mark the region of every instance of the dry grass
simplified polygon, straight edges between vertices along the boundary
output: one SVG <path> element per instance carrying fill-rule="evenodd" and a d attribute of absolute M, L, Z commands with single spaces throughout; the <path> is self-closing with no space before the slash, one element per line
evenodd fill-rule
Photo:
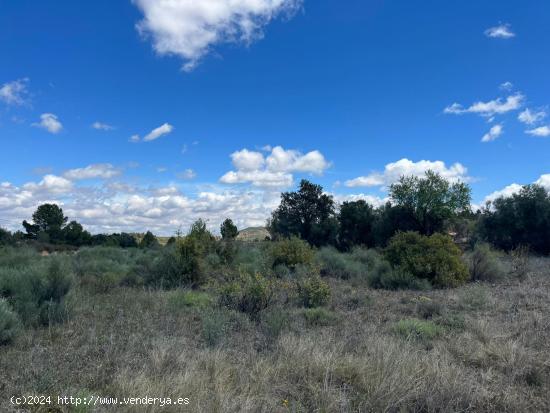
<path fill-rule="evenodd" d="M 189 397 L 191 404 L 185 408 L 119 408 L 115 411 L 266 412 L 455 412 L 477 411 L 504 412 L 550 411 L 550 260 L 538 259 L 532 261 L 532 271 L 524 282 L 508 279 L 494 285 L 472 284 L 458 289 L 424 292 L 372 290 L 343 281 L 332 281 L 333 298 L 329 307 L 338 321 L 314 326 L 308 325 L 302 309 L 276 309 L 284 315 L 275 335 L 263 322 L 256 323 L 237 313 L 226 313 L 224 335 L 218 344 L 209 344 L 205 338 L 203 320 L 207 315 L 201 307 L 170 305 L 173 293 L 121 288 L 102 294 L 89 295 L 77 288 L 71 297 L 73 317 L 63 324 L 43 329 L 27 330 L 13 345 L 0 348 L 0 411 L 10 411 L 9 396 L 17 394 L 48 394 L 122 396 Z M 444 332 L 426 343 L 396 334 L 394 326 L 402 319 L 423 319 L 441 326 Z M 80 411 L 114 411 L 107 408 Z"/>

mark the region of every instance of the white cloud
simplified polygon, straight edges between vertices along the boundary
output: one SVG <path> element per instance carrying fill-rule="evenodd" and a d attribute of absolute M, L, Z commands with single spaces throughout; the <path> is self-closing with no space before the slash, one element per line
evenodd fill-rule
<path fill-rule="evenodd" d="M 7 105 L 20 106 L 28 104 L 28 86 L 29 78 L 24 78 L 3 84 L 0 88 L 0 100 L 7 104 Z"/>
<path fill-rule="evenodd" d="M 488 133 L 483 136 L 481 141 L 485 143 L 490 142 L 495 140 L 501 136 L 503 132 L 503 128 L 502 124 L 498 124 L 494 126 L 493 126 Z"/>
<path fill-rule="evenodd" d="M 541 175 L 541 176 L 535 183 L 542 186 L 548 191 L 550 192 L 550 174 L 543 174 L 545 175 Z"/>
<path fill-rule="evenodd" d="M 73 189 L 73 183 L 69 180 L 63 177 L 56 176 L 56 175 L 49 174 L 44 176 L 42 180 L 37 184 L 32 182 L 24 185 L 23 188 L 27 190 L 55 195 L 66 193 Z"/>
<path fill-rule="evenodd" d="M 366 176 L 362 176 L 345 182 L 346 187 L 387 187 L 396 182 L 403 176 L 416 176 L 420 177 L 424 176 L 427 171 L 431 170 L 438 173 L 445 178 L 453 182 L 460 181 L 466 182 L 470 180 L 467 174 L 467 168 L 458 162 L 448 167 L 441 161 L 430 161 L 422 160 L 418 162 L 414 162 L 408 159 L 402 159 L 396 162 L 387 164 L 383 172 L 374 172 Z"/>
<path fill-rule="evenodd" d="M 154 50 L 160 55 L 176 55 L 184 60 L 183 70 L 188 71 L 194 70 L 201 58 L 210 52 L 213 46 L 224 43 L 241 43 L 248 44 L 263 36 L 263 28 L 273 19 L 283 13 L 290 13 L 295 10 L 301 5 L 301 0 L 205 0 L 201 1 L 189 0 L 133 0 L 145 17 L 137 25 L 138 32 L 152 39 Z"/>
<path fill-rule="evenodd" d="M 516 35 L 511 29 L 511 25 L 509 24 L 500 24 L 500 25 L 493 27 L 490 28 L 485 31 L 485 35 L 488 37 L 492 38 L 509 39 L 515 37 Z"/>
<path fill-rule="evenodd" d="M 322 175 L 326 169 L 330 168 L 330 164 L 320 152 L 315 150 L 305 154 L 295 150 L 286 150 L 279 146 L 271 148 L 271 152 L 267 157 L 261 152 L 250 151 L 246 149 L 231 154 L 232 162 L 237 171 L 230 171 L 220 178 L 220 182 L 227 184 L 231 184 L 250 183 L 254 186 L 270 188 L 283 188 L 291 186 L 293 182 L 293 173 L 299 172 L 317 175 Z"/>
<path fill-rule="evenodd" d="M 53 134 L 56 134 L 62 131 L 63 127 L 62 123 L 61 123 L 56 115 L 49 113 L 45 113 L 40 116 L 40 123 L 33 123 L 33 126 L 42 128 Z"/>
<path fill-rule="evenodd" d="M 168 134 L 172 132 L 174 128 L 173 126 L 167 123 L 164 123 L 164 124 L 157 128 L 156 128 L 143 138 L 143 141 L 146 142 L 152 141 L 157 139 L 164 135 Z"/>
<path fill-rule="evenodd" d="M 460 103 L 455 103 L 445 108 L 444 113 L 449 114 L 461 115 L 469 113 L 478 114 L 485 117 L 491 117 L 496 115 L 500 115 L 519 109 L 523 104 L 525 97 L 520 93 L 516 93 L 516 94 L 509 96 L 504 100 L 500 98 L 486 102 L 477 102 L 465 109 Z"/>
<path fill-rule="evenodd" d="M 182 172 L 177 174 L 176 176 L 180 179 L 186 180 L 190 180 L 194 179 L 197 175 L 195 171 L 192 169 L 187 169 Z"/>
<path fill-rule="evenodd" d="M 503 197 L 510 197 L 515 194 L 519 193 L 523 186 L 517 183 L 513 183 L 500 190 L 494 192 L 485 197 L 484 203 L 491 201 L 492 202 L 498 198 Z M 542 174 L 534 183 L 539 185 L 543 187 L 550 192 L 550 174 Z"/>
<path fill-rule="evenodd" d="M 96 121 L 92 124 L 92 128 L 97 129 L 95 130 L 110 131 L 115 129 L 114 127 L 108 124 Z"/>
<path fill-rule="evenodd" d="M 388 197 L 383 198 L 376 196 L 360 193 L 362 194 L 331 194 L 333 197 L 336 203 L 341 204 L 344 202 L 353 202 L 361 200 L 365 201 L 369 204 L 375 207 L 379 207 L 385 205 L 389 201 Z"/>
<path fill-rule="evenodd" d="M 550 127 L 548 126 L 543 126 L 534 129 L 528 130 L 526 132 L 527 134 L 538 137 L 549 137 L 550 135 Z"/>
<path fill-rule="evenodd" d="M 132 135 L 129 139 L 130 142 L 135 143 L 140 142 L 140 136 L 136 134 Z"/>
<path fill-rule="evenodd" d="M 111 164 L 105 163 L 107 164 L 95 164 L 82 168 L 78 168 L 69 170 L 64 173 L 63 176 L 68 179 L 73 181 L 77 180 L 96 179 L 109 179 L 120 175 L 122 172 Z"/>
<path fill-rule="evenodd" d="M 519 121 L 528 125 L 533 125 L 541 121 L 546 118 L 547 114 L 544 110 L 534 111 L 532 111 L 528 108 L 527 108 L 519 114 L 518 119 Z"/>
<path fill-rule="evenodd" d="M 498 87 L 502 90 L 505 91 L 509 91 L 513 90 L 514 86 L 511 82 L 508 81 L 503 83 Z"/>

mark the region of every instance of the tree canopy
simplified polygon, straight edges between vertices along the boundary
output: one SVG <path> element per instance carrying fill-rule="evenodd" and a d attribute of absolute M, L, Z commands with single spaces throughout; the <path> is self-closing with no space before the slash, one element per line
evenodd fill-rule
<path fill-rule="evenodd" d="M 235 225 L 231 219 L 227 218 L 221 225 L 220 230 L 223 240 L 231 240 L 236 238 L 239 233 L 237 226 Z"/>

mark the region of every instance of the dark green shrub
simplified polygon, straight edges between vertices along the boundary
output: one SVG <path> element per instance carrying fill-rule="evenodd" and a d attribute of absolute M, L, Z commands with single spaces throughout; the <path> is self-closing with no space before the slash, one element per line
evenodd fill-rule
<path fill-rule="evenodd" d="M 343 279 L 347 279 L 365 277 L 367 273 L 367 266 L 362 262 L 356 259 L 355 255 L 349 254 L 341 253 L 332 247 L 324 247 L 319 250 L 316 255 L 316 262 L 320 265 L 321 275 L 326 276 Z"/>
<path fill-rule="evenodd" d="M 212 306 L 213 302 L 212 297 L 208 293 L 197 291 L 188 291 L 176 290 L 169 293 L 168 300 L 168 304 L 172 309 L 177 310 L 186 308 L 199 309 L 204 309 Z"/>
<path fill-rule="evenodd" d="M 415 232 L 399 233 L 393 237 L 385 251 L 385 256 L 392 266 L 401 270 L 417 278 L 428 280 L 433 286 L 442 288 L 447 287 L 456 287 L 466 282 L 469 276 L 467 267 L 461 259 L 461 251 L 453 242 L 450 237 L 442 234 L 436 234 L 429 236 L 423 236 Z"/>
<path fill-rule="evenodd" d="M 318 308 L 309 308 L 305 309 L 303 313 L 305 319 L 308 326 L 328 326 L 335 323 L 338 318 L 335 313 L 324 308 Z"/>
<path fill-rule="evenodd" d="M 498 280 L 504 277 L 505 273 L 500 262 L 497 254 L 488 244 L 482 243 L 477 243 L 474 248 L 473 251 L 466 256 L 466 260 L 469 266 L 471 281 L 488 281 L 490 282 Z"/>
<path fill-rule="evenodd" d="M 3 345 L 11 343 L 19 333 L 21 327 L 19 318 L 16 313 L 12 310 L 10 306 L 6 300 L 0 297 L 0 345 Z"/>
<path fill-rule="evenodd" d="M 271 310 L 268 310 L 262 314 L 262 321 L 263 329 L 267 336 L 272 339 L 276 339 L 284 330 L 288 329 L 290 322 L 290 318 L 289 313 L 285 310 L 277 307 Z"/>
<path fill-rule="evenodd" d="M 330 286 L 318 276 L 312 276 L 300 279 L 297 283 L 297 291 L 299 299 L 302 305 L 308 308 L 312 308 L 325 305 L 330 301 L 331 293 Z"/>
<path fill-rule="evenodd" d="M 266 278 L 258 274 L 255 275 L 243 274 L 236 280 L 229 282 L 221 287 L 220 292 L 219 301 L 220 305 L 245 313 L 255 319 L 260 312 L 268 307 L 273 302 L 274 296 L 274 289 L 273 282 Z"/>
<path fill-rule="evenodd" d="M 285 265 L 293 271 L 298 264 L 309 265 L 313 263 L 314 255 L 314 251 L 307 242 L 303 241 L 296 237 L 281 240 L 274 243 L 271 250 L 271 254 L 273 262 L 273 267 L 280 265 Z"/>
<path fill-rule="evenodd" d="M 428 342 L 438 337 L 443 333 L 444 328 L 431 321 L 428 321 L 416 319 L 406 319 L 398 321 L 394 326 L 394 332 L 398 335 L 406 339 L 411 339 L 423 342 Z"/>
<path fill-rule="evenodd" d="M 417 278 L 403 270 L 399 268 L 394 269 L 387 261 L 380 261 L 372 270 L 368 276 L 369 287 L 377 289 L 398 290 L 427 290 L 431 288 L 431 283 L 427 280 Z"/>

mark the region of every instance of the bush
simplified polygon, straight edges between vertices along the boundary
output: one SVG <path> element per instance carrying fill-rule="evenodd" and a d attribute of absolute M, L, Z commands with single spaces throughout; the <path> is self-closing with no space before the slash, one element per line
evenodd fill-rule
<path fill-rule="evenodd" d="M 213 347 L 219 344 L 226 333 L 228 326 L 229 318 L 226 312 L 218 310 L 214 310 L 210 309 L 203 312 L 201 316 L 201 333 L 202 337 L 207 344 L 209 346 Z"/>
<path fill-rule="evenodd" d="M 439 326 L 432 321 L 428 321 L 416 319 L 403 319 L 394 325 L 394 329 L 395 333 L 404 338 L 427 342 L 436 338 L 442 334 L 444 330 L 443 327 Z"/>
<path fill-rule="evenodd" d="M 267 336 L 273 339 L 277 338 L 285 329 L 287 329 L 290 323 L 290 318 L 288 312 L 281 308 L 276 307 L 273 310 L 265 312 L 262 317 L 263 324 L 263 328 Z"/>
<path fill-rule="evenodd" d="M 502 278 L 505 274 L 496 252 L 487 244 L 483 243 L 477 243 L 472 252 L 465 257 L 469 266 L 471 281 L 487 281 L 491 282 Z"/>
<path fill-rule="evenodd" d="M 211 306 L 213 301 L 211 296 L 207 293 L 198 291 L 187 291 L 177 290 L 170 293 L 168 297 L 168 302 L 169 306 L 173 309 L 179 309 L 188 308 L 203 309 L 207 308 Z"/>
<path fill-rule="evenodd" d="M 377 289 L 398 290 L 427 290 L 431 288 L 431 285 L 429 281 L 424 279 L 419 279 L 399 268 L 395 269 L 386 261 L 380 261 L 373 269 L 368 276 L 369 287 Z"/>
<path fill-rule="evenodd" d="M 24 324 L 29 325 L 41 324 L 45 325 L 55 321 L 60 321 L 65 313 L 64 299 L 72 286 L 72 275 L 66 263 L 57 259 L 44 259 L 36 261 L 33 265 L 29 265 L 23 268 L 0 268 L 0 295 L 6 298 L 22 320 Z"/>
<path fill-rule="evenodd" d="M 420 279 L 427 279 L 433 286 L 441 288 L 458 286 L 466 282 L 469 276 L 467 267 L 461 259 L 461 250 L 455 245 L 450 237 L 442 234 L 435 234 L 428 237 L 415 232 L 399 233 L 393 237 L 385 251 L 385 256 L 392 266 Z"/>
<path fill-rule="evenodd" d="M 512 264 L 512 273 L 522 281 L 526 279 L 530 271 L 529 258 L 529 251 L 528 247 L 522 246 L 513 249 L 510 253 Z"/>
<path fill-rule="evenodd" d="M 18 334 L 20 330 L 20 322 L 19 318 L 15 312 L 11 308 L 8 303 L 5 299 L 0 298 L 0 345 L 8 344 L 12 342 Z"/>
<path fill-rule="evenodd" d="M 303 241 L 295 237 L 275 242 L 272 248 L 271 253 L 273 261 L 273 267 L 280 265 L 285 265 L 293 271 L 298 264 L 309 265 L 313 263 L 314 255 L 314 251 L 307 242 Z"/>
<path fill-rule="evenodd" d="M 310 276 L 299 280 L 297 284 L 298 297 L 302 305 L 308 308 L 312 308 L 325 305 L 330 301 L 331 293 L 330 286 L 318 276 Z"/>
<path fill-rule="evenodd" d="M 310 326 L 328 326 L 336 322 L 338 318 L 336 314 L 324 308 L 306 308 L 303 313 L 307 324 Z"/>
<path fill-rule="evenodd" d="M 367 274 L 367 266 L 362 262 L 356 259 L 356 256 L 338 252 L 334 247 L 324 247 L 317 252 L 316 259 L 321 269 L 321 275 L 326 276 L 343 279 L 358 278 Z"/>
<path fill-rule="evenodd" d="M 243 274 L 238 279 L 228 283 L 221 288 L 219 300 L 220 305 L 248 314 L 251 318 L 257 318 L 258 314 L 269 306 L 273 302 L 274 294 L 273 282 L 258 274 L 254 275 Z"/>

